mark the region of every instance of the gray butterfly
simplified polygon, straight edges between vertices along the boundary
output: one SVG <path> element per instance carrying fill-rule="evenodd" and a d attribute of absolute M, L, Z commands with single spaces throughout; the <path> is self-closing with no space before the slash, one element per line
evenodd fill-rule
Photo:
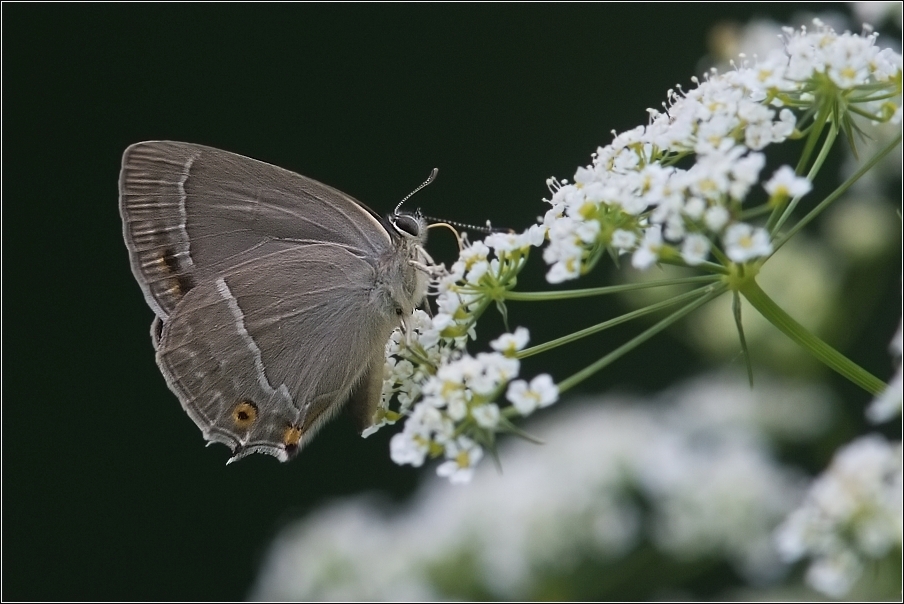
<path fill-rule="evenodd" d="M 214 148 L 180 142 L 153 141 L 134 144 L 124 152 L 120 180 L 120 209 L 132 270 L 156 316 L 150 328 L 157 362 L 167 383 L 208 441 L 226 443 L 232 450 L 231 462 L 253 453 L 266 453 L 284 461 L 292 458 L 326 421 L 346 405 L 360 431 L 369 426 L 380 399 L 385 345 L 391 333 L 423 301 L 427 286 L 426 268 L 433 263 L 423 248 L 427 226 L 418 215 L 396 211 L 384 219 L 346 194 L 311 179 L 265 163 Z"/>

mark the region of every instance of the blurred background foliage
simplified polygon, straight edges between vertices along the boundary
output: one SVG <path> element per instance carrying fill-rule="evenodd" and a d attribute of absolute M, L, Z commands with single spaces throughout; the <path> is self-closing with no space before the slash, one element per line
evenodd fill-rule
<path fill-rule="evenodd" d="M 647 122 L 646 107 L 659 107 L 666 90 L 732 55 L 731 30 L 757 17 L 795 24 L 828 10 L 845 19 L 845 5 L 720 3 L 704 5 L 65 5 L 3 4 L 3 597 L 14 600 L 228 600 L 249 596 L 273 538 L 300 518 L 347 495 L 376 492 L 384 507 L 400 511 L 430 469 L 399 468 L 388 459 L 389 429 L 363 441 L 343 419 L 330 424 L 291 465 L 255 457 L 226 468 L 227 450 L 207 448 L 154 365 L 148 332 L 151 315 L 130 272 L 117 207 L 120 154 L 129 143 L 150 139 L 182 140 L 216 146 L 286 167 L 346 191 L 379 211 L 387 211 L 437 165 L 441 176 L 417 201 L 426 212 L 462 221 L 524 228 L 543 212 L 547 176 L 570 177 L 611 134 Z M 873 191 L 821 220 L 787 256 L 767 292 L 866 369 L 885 380 L 892 372 L 887 346 L 901 313 L 900 222 L 889 224 L 867 204 L 888 204 Z M 642 538 L 619 558 L 580 558 L 572 565 L 545 567 L 544 580 L 520 596 L 550 599 L 710 598 L 746 588 L 747 582 L 721 553 L 701 564 L 660 553 Z M 727 311 L 713 306 L 588 381 L 574 394 L 616 393 L 651 394 L 710 367 L 743 369 Z M 824 428 L 814 440 L 791 439 L 770 449 L 775 457 L 813 474 L 824 468 L 838 445 L 865 431 L 867 394 L 797 355 L 776 332 L 750 325 L 750 345 L 761 374 L 809 379 L 832 391 Z M 558 304 L 555 315 L 535 304 L 510 304 L 510 324 L 530 326 L 534 343 L 561 335 L 631 308 L 632 300 L 603 298 Z M 587 340 L 563 353 L 525 361 L 525 376 L 548 370 L 558 380 L 635 333 L 630 327 Z M 432 569 L 434 592 L 455 598 L 500 597 L 479 581 L 466 554 Z M 844 237 L 853 212 L 861 212 L 884 237 Z M 521 279 L 521 290 L 544 289 L 544 268 L 538 257 Z M 600 285 L 631 277 L 608 267 L 583 280 L 580 286 Z M 454 258 L 454 242 L 437 234 L 429 249 L 440 261 Z M 480 332 L 492 338 L 502 327 L 490 312 Z M 482 482 L 507 480 L 505 453 L 502 475 L 484 472 Z M 900 170 L 885 196 L 899 200 Z M 894 421 L 880 430 L 900 440 L 900 424 Z M 468 497 L 468 490 L 444 485 L 452 498 Z M 846 156 L 839 151 L 831 161 L 842 172 Z"/>

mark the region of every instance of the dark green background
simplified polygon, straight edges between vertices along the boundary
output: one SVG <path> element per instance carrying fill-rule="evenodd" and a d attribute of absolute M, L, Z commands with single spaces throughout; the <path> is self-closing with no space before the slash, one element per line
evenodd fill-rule
<path fill-rule="evenodd" d="M 524 227 L 543 211 L 547 176 L 570 177 L 611 134 L 647 121 L 646 107 L 659 107 L 667 89 L 695 74 L 711 25 L 726 19 L 744 21 L 755 14 L 787 20 L 796 6 L 719 4 L 701 6 L 339 5 L 3 5 L 3 595 L 5 599 L 233 599 L 245 596 L 269 539 L 284 523 L 333 497 L 379 488 L 401 498 L 417 484 L 417 471 L 392 465 L 388 457 L 388 431 L 364 441 L 342 420 L 331 425 L 290 465 L 259 456 L 228 467 L 225 447 L 204 448 L 202 437 L 167 388 L 154 363 L 148 330 L 152 316 L 130 271 L 116 202 L 121 153 L 129 143 L 149 139 L 182 140 L 216 146 L 289 168 L 340 188 L 383 212 L 438 166 L 441 176 L 417 201 L 426 212 L 461 220 Z M 678 344 L 665 336 L 584 386 L 653 389 L 700 364 Z M 514 323 L 530 325 L 536 342 L 589 323 L 586 305 L 553 317 L 533 309 L 512 308 Z M 864 364 L 884 379 L 889 374 L 884 345 L 899 315 L 895 308 L 875 317 Z M 573 357 L 544 358 L 558 379 L 578 368 Z M 448 258 L 448 243 L 439 242 L 436 255 Z M 853 404 L 862 405 L 866 396 L 853 391 Z M 539 267 L 526 280 L 538 285 Z"/>

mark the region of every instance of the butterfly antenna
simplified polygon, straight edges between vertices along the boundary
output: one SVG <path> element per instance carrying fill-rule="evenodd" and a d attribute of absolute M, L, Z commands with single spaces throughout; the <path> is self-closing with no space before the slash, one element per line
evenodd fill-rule
<path fill-rule="evenodd" d="M 402 199 L 397 205 L 393 213 L 397 215 L 402 205 L 415 194 L 430 184 L 434 181 L 438 173 L 438 168 L 434 168 L 431 172 L 427 179 L 415 189 Z"/>
<path fill-rule="evenodd" d="M 493 227 L 488 220 L 486 226 L 481 226 L 465 223 L 439 218 L 423 215 L 420 216 L 432 224 L 446 224 L 455 226 L 462 229 L 480 232 L 489 234 L 496 233 L 513 233 L 513 229 L 505 228 Z"/>
<path fill-rule="evenodd" d="M 418 208 L 417 214 L 424 219 L 433 224 L 439 225 L 440 223 L 447 226 L 451 225 L 460 228 L 489 234 L 494 233 L 513 233 L 513 229 L 492 227 L 488 220 L 486 226 L 481 226 L 428 216 L 422 214 Z M 438 168 L 434 168 L 426 180 L 401 200 L 397 205 L 393 213 L 398 214 L 403 204 L 414 195 L 434 181 L 438 173 Z"/>

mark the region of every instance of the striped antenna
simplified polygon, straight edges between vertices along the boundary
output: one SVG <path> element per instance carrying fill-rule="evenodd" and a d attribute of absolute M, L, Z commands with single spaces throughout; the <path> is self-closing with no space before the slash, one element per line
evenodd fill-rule
<path fill-rule="evenodd" d="M 430 184 L 434 181 L 438 173 L 438 168 L 434 168 L 431 173 L 425 181 L 401 200 L 397 205 L 394 211 L 394 215 L 398 215 L 400 209 L 403 204 L 410 198 L 415 194 Z"/>
<path fill-rule="evenodd" d="M 489 234 L 494 233 L 510 233 L 515 232 L 511 229 L 505 228 L 492 227 L 488 220 L 486 226 L 481 226 L 444 219 L 419 214 L 421 218 L 425 219 L 432 224 L 441 223 L 446 223 L 466 230 L 470 230 Z"/>
<path fill-rule="evenodd" d="M 489 220 L 486 226 L 481 226 L 445 219 L 423 215 L 419 208 L 415 213 L 418 217 L 422 218 L 433 224 L 443 223 L 464 229 L 490 234 L 493 233 L 513 233 L 513 229 L 491 227 Z M 438 174 L 438 168 L 434 168 L 426 180 L 415 189 L 403 198 L 397 205 L 394 211 L 394 215 L 398 215 L 403 204 L 415 194 L 433 182 Z"/>

